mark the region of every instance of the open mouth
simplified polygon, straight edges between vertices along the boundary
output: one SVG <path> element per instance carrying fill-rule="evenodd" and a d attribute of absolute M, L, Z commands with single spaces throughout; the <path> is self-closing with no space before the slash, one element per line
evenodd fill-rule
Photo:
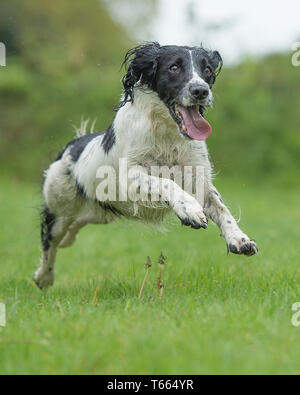
<path fill-rule="evenodd" d="M 175 105 L 175 107 L 169 109 L 174 120 L 178 125 L 181 134 L 190 138 L 190 139 L 202 141 L 207 139 L 212 133 L 212 129 L 210 125 L 204 118 L 203 114 L 204 108 L 201 106 L 195 106 L 185 107 L 181 105 Z"/>

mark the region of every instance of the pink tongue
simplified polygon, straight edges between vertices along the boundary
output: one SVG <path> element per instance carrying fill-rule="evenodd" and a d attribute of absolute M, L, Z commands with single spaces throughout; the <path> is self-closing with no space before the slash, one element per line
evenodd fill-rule
<path fill-rule="evenodd" d="M 178 106 L 178 110 L 182 116 L 184 124 L 187 130 L 187 133 L 189 137 L 195 140 L 204 140 L 208 138 L 211 134 L 212 130 L 210 125 L 201 115 L 197 106 L 189 107 Z"/>

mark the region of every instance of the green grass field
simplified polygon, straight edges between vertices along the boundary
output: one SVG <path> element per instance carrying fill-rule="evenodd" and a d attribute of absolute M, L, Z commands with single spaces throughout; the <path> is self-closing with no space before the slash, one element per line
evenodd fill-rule
<path fill-rule="evenodd" d="M 292 326 L 292 304 L 300 301 L 300 265 L 299 190 L 288 189 L 284 194 L 282 188 L 266 185 L 256 188 L 246 183 L 225 182 L 221 176 L 216 183 L 234 214 L 239 217 L 239 205 L 242 210 L 241 228 L 257 241 L 260 251 L 258 257 L 248 258 L 226 254 L 225 241 L 219 237 L 219 230 L 211 225 L 208 231 L 196 231 L 182 227 L 174 217 L 168 233 L 162 234 L 135 223 L 117 223 L 104 227 L 91 226 L 83 230 L 76 245 L 68 250 L 60 251 L 57 262 L 57 277 L 55 287 L 42 293 L 33 285 L 32 276 L 38 264 L 40 254 L 39 233 L 39 207 L 41 203 L 39 185 L 31 185 L 7 179 L 1 179 L 0 198 L 1 228 L 0 233 L 1 252 L 0 301 L 7 305 L 7 326 L 0 329 L 0 374 L 25 374 L 209 374 L 300 373 L 300 357 L 299 353 L 300 329 Z M 169 257 L 163 275 L 165 286 L 163 297 L 158 298 L 155 288 L 159 266 L 153 267 L 141 301 L 137 298 L 144 275 L 147 254 L 155 261 L 162 250 Z"/>

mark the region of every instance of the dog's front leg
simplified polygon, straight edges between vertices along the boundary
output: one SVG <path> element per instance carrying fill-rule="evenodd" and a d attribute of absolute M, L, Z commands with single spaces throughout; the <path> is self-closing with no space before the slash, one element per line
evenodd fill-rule
<path fill-rule="evenodd" d="M 139 200 L 143 201 L 147 200 L 165 203 L 168 206 L 172 208 L 181 221 L 183 225 L 190 226 L 194 229 L 207 228 L 208 224 L 202 207 L 196 199 L 187 193 L 177 184 L 172 180 L 149 175 L 144 172 L 138 171 L 130 176 L 134 181 L 131 187 L 131 197 L 134 199 L 136 195 L 132 194 L 132 190 L 138 191 Z"/>
<path fill-rule="evenodd" d="M 233 216 L 225 205 L 218 191 L 211 185 L 209 188 L 208 195 L 205 200 L 204 211 L 208 218 L 209 218 L 216 224 L 220 227 L 221 231 L 221 235 L 225 238 L 227 245 L 229 251 L 235 254 L 243 254 L 249 256 L 259 253 L 255 242 L 242 232 Z"/>

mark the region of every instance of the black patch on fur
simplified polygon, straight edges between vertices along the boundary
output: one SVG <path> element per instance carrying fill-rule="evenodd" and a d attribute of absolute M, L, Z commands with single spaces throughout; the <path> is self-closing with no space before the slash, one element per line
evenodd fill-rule
<path fill-rule="evenodd" d="M 84 188 L 76 179 L 76 184 L 77 196 L 83 197 L 86 198 L 86 193 Z"/>
<path fill-rule="evenodd" d="M 54 224 L 55 226 L 56 219 L 55 215 L 51 213 L 49 209 L 45 207 L 41 214 L 42 220 L 41 231 L 41 235 L 43 250 L 45 251 L 49 250 L 50 246 L 50 242 L 53 240 L 52 231 Z"/>
<path fill-rule="evenodd" d="M 113 125 L 111 125 L 107 130 L 102 140 L 101 144 L 103 148 L 105 153 L 108 154 L 112 148 L 115 144 L 116 143 L 116 139 Z"/>
<path fill-rule="evenodd" d="M 76 162 L 80 157 L 82 153 L 88 144 L 94 139 L 104 134 L 104 132 L 98 132 L 100 133 L 95 133 L 87 134 L 75 140 L 72 145 L 70 153 L 73 161 Z"/>
<path fill-rule="evenodd" d="M 60 161 L 62 158 L 67 148 L 66 146 L 57 156 L 54 161 L 55 162 Z"/>
<path fill-rule="evenodd" d="M 146 84 L 150 88 L 154 90 L 155 88 L 155 80 L 158 62 L 159 51 L 161 47 L 157 42 L 151 42 L 136 47 L 130 50 L 126 55 L 122 66 L 127 66 L 127 72 L 122 81 L 124 89 L 124 99 L 120 104 L 119 108 L 123 106 L 128 102 L 134 102 L 134 87 L 139 80 L 142 84 Z"/>
<path fill-rule="evenodd" d="M 57 157 L 56 157 L 55 161 L 57 161 L 61 160 L 63 156 L 67 149 L 71 147 L 70 153 L 73 161 L 77 162 L 86 146 L 94 139 L 104 134 L 106 132 L 99 132 L 97 133 L 90 133 L 71 141 L 67 145 Z"/>

